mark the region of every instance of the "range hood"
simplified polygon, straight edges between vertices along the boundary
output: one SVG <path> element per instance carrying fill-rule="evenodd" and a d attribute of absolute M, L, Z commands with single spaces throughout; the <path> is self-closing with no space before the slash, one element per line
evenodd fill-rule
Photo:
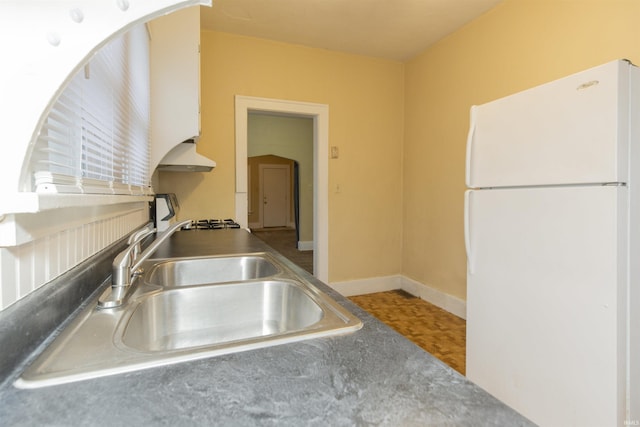
<path fill-rule="evenodd" d="M 157 170 L 161 171 L 180 172 L 209 172 L 217 165 L 214 161 L 197 153 L 195 141 L 191 139 L 179 144 L 166 154 L 157 166 Z"/>

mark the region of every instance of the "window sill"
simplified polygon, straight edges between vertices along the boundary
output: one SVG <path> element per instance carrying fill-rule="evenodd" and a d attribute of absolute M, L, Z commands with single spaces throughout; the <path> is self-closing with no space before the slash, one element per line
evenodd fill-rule
<path fill-rule="evenodd" d="M 144 201 L 153 201 L 153 195 L 115 195 L 93 194 L 43 194 L 28 192 L 22 193 L 16 193 L 2 196 L 0 202 L 0 219 L 4 216 L 9 214 L 34 213 L 55 209 L 73 207 L 101 206 Z"/>
<path fill-rule="evenodd" d="M 34 241 L 69 230 L 77 229 L 89 224 L 108 223 L 104 232 L 95 231 L 93 240 L 98 241 L 119 232 L 111 229 L 119 226 L 109 223 L 113 218 L 126 216 L 133 212 L 139 212 L 133 214 L 136 222 L 148 221 L 148 203 L 153 200 L 153 196 L 116 195 L 56 194 L 18 193 L 3 197 L 4 201 L 0 202 L 0 247 L 11 247 Z M 139 218 L 141 214 L 146 218 Z M 134 227 L 137 223 L 126 229 Z"/>

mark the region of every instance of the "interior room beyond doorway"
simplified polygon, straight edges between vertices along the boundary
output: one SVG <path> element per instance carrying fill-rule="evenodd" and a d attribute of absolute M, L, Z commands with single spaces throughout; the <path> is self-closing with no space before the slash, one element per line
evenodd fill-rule
<path fill-rule="evenodd" d="M 314 119 L 310 117 L 294 116 L 250 111 L 248 115 L 247 136 L 248 224 L 251 229 L 266 229 L 276 227 L 294 229 L 296 233 L 294 244 L 298 250 L 313 250 L 314 236 Z"/>

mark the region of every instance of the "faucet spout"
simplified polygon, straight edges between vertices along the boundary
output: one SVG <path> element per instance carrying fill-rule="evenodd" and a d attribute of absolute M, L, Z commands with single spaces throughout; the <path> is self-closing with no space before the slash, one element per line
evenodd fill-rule
<path fill-rule="evenodd" d="M 99 299 L 98 304 L 98 308 L 114 308 L 122 305 L 127 298 L 135 273 L 143 262 L 151 256 L 163 242 L 167 240 L 173 233 L 182 227 L 191 224 L 191 220 L 186 220 L 176 224 L 162 233 L 158 234 L 155 240 L 140 254 L 140 244 L 142 240 L 150 234 L 156 231 L 155 229 L 141 229 L 134 233 L 129 240 L 130 245 L 123 251 L 118 254 L 114 260 L 112 266 L 112 286 L 106 290 Z"/>
<path fill-rule="evenodd" d="M 134 260 L 134 264 L 131 268 L 131 271 L 134 272 L 139 268 L 141 264 L 153 254 L 163 242 L 167 240 L 174 232 L 192 223 L 192 220 L 186 220 L 181 222 L 174 225 L 165 231 L 158 235 L 154 241 L 140 254 L 136 260 Z"/>

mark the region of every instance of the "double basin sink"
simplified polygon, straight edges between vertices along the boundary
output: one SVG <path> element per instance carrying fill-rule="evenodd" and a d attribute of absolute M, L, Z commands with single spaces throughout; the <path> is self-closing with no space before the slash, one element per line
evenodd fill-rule
<path fill-rule="evenodd" d="M 158 260 L 148 260 L 142 266 L 144 273 L 133 281 L 132 295 L 122 307 L 99 310 L 94 303 L 88 305 L 23 373 L 16 383 L 19 388 L 34 388 L 92 378 L 275 345 L 351 332 L 361 328 L 362 322 L 313 285 L 266 252 L 236 255 Z"/>

